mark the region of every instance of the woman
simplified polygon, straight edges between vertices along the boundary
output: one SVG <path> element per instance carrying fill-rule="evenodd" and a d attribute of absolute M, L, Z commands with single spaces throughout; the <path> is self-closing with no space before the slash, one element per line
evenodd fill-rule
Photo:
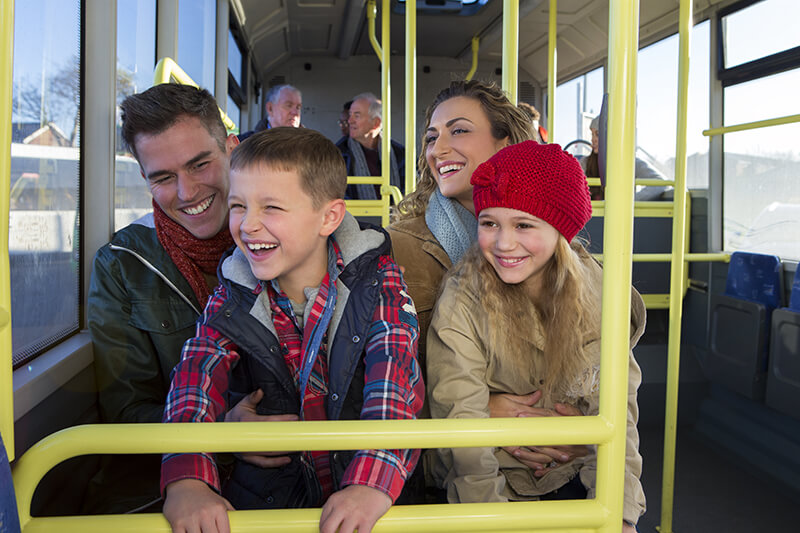
<path fill-rule="evenodd" d="M 490 416 L 490 393 L 528 394 L 532 390 L 540 390 L 542 408 L 551 409 L 568 404 L 576 407 L 582 415 L 597 415 L 599 408 L 601 269 L 575 237 L 591 216 L 591 203 L 587 184 L 579 163 L 557 145 L 539 145 L 530 141 L 505 148 L 481 165 L 472 176 L 474 203 L 479 225 L 477 242 L 446 280 L 429 329 L 427 362 L 430 406 L 432 417 L 477 418 Z M 483 448 L 438 449 L 438 462 L 432 474 L 452 503 L 593 497 L 597 459 L 594 453 L 566 462 L 556 462 L 546 469 L 534 469 L 503 449 Z M 636 391 L 641 380 L 640 368 L 629 352 L 629 382 L 623 531 L 635 531 L 635 523 L 644 511 L 644 496 L 640 482 L 641 460 L 638 450 Z M 632 288 L 631 349 L 644 331 L 644 303 Z"/>
<path fill-rule="evenodd" d="M 404 269 L 404 278 L 416 307 L 420 326 L 419 357 L 421 367 L 425 368 L 426 333 L 441 281 L 444 275 L 463 255 L 476 238 L 477 230 L 470 180 L 473 171 L 502 147 L 533 138 L 532 124 L 525 114 L 511 103 L 498 86 L 478 81 L 452 82 L 450 87 L 441 91 L 427 110 L 422 152 L 418 162 L 420 174 L 416 190 L 405 198 L 398 206 L 397 221 L 387 228 L 391 237 L 395 259 Z"/>

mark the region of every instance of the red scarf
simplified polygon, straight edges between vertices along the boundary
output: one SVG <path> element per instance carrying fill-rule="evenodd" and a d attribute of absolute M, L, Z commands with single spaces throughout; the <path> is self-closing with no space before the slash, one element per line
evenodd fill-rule
<path fill-rule="evenodd" d="M 178 269 L 190 285 L 200 305 L 204 307 L 211 293 L 203 274 L 214 275 L 223 253 L 234 244 L 227 225 L 216 235 L 208 239 L 198 239 L 182 226 L 166 215 L 157 203 L 153 200 L 153 209 L 156 232 L 158 239 Z"/>

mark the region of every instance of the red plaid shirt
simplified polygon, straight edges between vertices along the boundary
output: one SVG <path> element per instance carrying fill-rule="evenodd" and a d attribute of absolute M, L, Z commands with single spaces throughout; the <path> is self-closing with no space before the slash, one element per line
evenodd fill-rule
<path fill-rule="evenodd" d="M 379 259 L 379 270 L 383 277 L 383 285 L 368 333 L 365 354 L 365 379 L 361 420 L 414 419 L 422 406 L 424 398 L 424 386 L 416 357 L 418 331 L 414 309 L 398 266 L 387 255 Z M 227 290 L 220 285 L 209 300 L 195 337 L 185 343 L 181 360 L 174 370 L 171 387 L 166 401 L 164 422 L 212 422 L 223 418 L 230 370 L 240 357 L 239 349 L 232 341 L 206 325 L 210 317 L 217 313 L 227 297 Z M 345 471 L 341 486 L 356 484 L 377 488 L 396 500 L 419 457 L 419 450 L 359 450 Z M 218 473 L 211 454 L 166 454 L 162 460 L 161 491 L 169 484 L 180 479 L 200 479 L 219 492 L 220 484 Z M 341 268 L 341 256 L 337 253 L 337 267 Z"/>

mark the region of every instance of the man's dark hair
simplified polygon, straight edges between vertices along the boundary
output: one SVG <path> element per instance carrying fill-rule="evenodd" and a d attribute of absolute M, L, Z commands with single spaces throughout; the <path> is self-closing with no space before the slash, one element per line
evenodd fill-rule
<path fill-rule="evenodd" d="M 347 181 L 347 170 L 340 151 L 332 142 L 319 132 L 311 129 L 287 127 L 278 127 L 258 132 L 249 137 L 235 148 L 231 155 L 230 167 L 232 171 L 261 166 L 280 171 L 295 172 L 300 176 L 301 189 L 311 197 L 314 208 L 319 209 L 326 201 L 344 198 Z"/>
<path fill-rule="evenodd" d="M 157 135 L 167 130 L 180 120 L 191 117 L 197 118 L 209 133 L 217 142 L 221 151 L 226 152 L 227 131 L 221 119 L 219 108 L 213 96 L 206 90 L 187 85 L 167 83 L 154 86 L 143 92 L 129 96 L 121 103 L 122 121 L 121 135 L 130 150 L 138 160 L 135 142 L 138 134 Z"/>

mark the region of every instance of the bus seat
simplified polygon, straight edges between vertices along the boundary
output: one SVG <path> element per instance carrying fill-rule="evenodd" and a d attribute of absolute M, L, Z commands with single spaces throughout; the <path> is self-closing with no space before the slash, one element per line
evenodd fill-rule
<path fill-rule="evenodd" d="M 789 307 L 776 309 L 772 316 L 769 363 L 769 370 L 767 378 L 766 402 L 769 407 L 794 417 L 800 419 L 800 408 L 798 408 L 797 399 L 800 395 L 800 275 L 796 272 L 794 278 Z"/>
<path fill-rule="evenodd" d="M 0 434 L 0 531 L 12 533 L 19 533 L 20 527 L 17 510 L 14 488 L 6 449 L 3 443 L 2 437 Z"/>
<path fill-rule="evenodd" d="M 741 252 L 734 252 L 731 257 L 724 295 L 712 294 L 709 325 L 709 350 L 705 366 L 705 370 L 710 380 L 721 384 L 751 399 L 760 400 L 764 398 L 767 367 L 768 345 L 771 315 L 773 310 L 780 306 L 782 293 L 781 264 L 778 256 Z"/>

